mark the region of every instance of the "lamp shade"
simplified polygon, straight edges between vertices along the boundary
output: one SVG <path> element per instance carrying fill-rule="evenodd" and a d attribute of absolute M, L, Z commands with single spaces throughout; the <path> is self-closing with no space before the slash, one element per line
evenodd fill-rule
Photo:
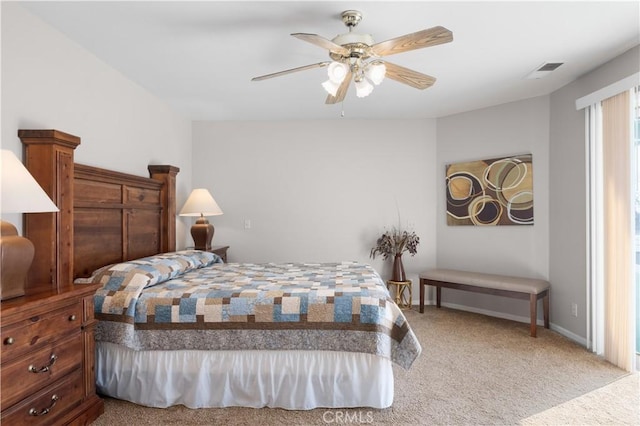
<path fill-rule="evenodd" d="M 0 153 L 1 158 L 0 181 L 0 211 L 3 213 L 25 213 L 48 212 L 56 212 L 59 210 L 53 202 L 12 151 L 2 149 Z"/>
<path fill-rule="evenodd" d="M 181 216 L 209 216 L 222 215 L 223 212 L 218 205 L 208 190 L 203 188 L 199 188 L 192 191 L 179 214 Z"/>

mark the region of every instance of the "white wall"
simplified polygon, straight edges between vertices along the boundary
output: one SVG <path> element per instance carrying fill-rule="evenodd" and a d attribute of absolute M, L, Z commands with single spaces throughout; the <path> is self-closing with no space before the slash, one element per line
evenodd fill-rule
<path fill-rule="evenodd" d="M 181 168 L 178 177 L 178 202 L 185 200 L 191 187 L 191 122 L 172 111 L 169 107 L 142 88 L 129 80 L 16 3 L 2 2 L 1 31 L 2 55 L 1 82 L 2 86 L 1 139 L 2 148 L 11 150 L 22 159 L 22 145 L 17 135 L 18 129 L 55 129 L 81 137 L 82 142 L 75 152 L 76 162 L 148 177 L 147 164 L 170 164 Z M 183 246 L 186 242 L 184 220 L 179 220 L 177 241 Z M 21 230 L 21 216 L 13 216 L 8 218 Z"/>
<path fill-rule="evenodd" d="M 437 267 L 547 279 L 549 275 L 549 177 L 549 97 L 543 96 L 530 99 L 459 114 L 438 119 L 437 126 L 437 161 L 435 165 L 438 191 L 435 201 L 437 208 Z M 485 227 L 473 226 L 448 226 L 446 222 L 445 179 L 445 165 L 454 162 L 486 159 L 525 153 L 532 153 L 533 159 L 534 225 Z M 488 311 L 507 317 L 517 317 L 528 318 L 528 301 L 524 301 L 452 290 L 443 290 L 443 303 L 463 305 L 473 310 Z"/>
<path fill-rule="evenodd" d="M 550 277 L 552 284 L 552 321 L 560 325 L 571 333 L 586 339 L 587 333 L 587 250 L 586 167 L 585 122 L 584 111 L 576 111 L 575 100 L 640 71 L 640 47 L 635 47 L 591 72 L 551 94 L 550 141 L 550 180 L 553 184 L 550 189 Z M 571 303 L 578 304 L 578 317 L 571 316 Z"/>
<path fill-rule="evenodd" d="M 369 260 L 369 251 L 384 228 L 397 225 L 399 209 L 403 226 L 411 223 L 421 239 L 417 254 L 414 258 L 406 254 L 403 258 L 408 278 L 414 280 L 414 293 L 417 300 L 417 274 L 423 269 L 435 264 L 435 131 L 434 120 L 410 121 L 380 121 L 331 120 L 325 121 L 281 122 L 195 122 L 193 129 L 193 185 L 209 188 L 225 215 L 208 218 L 216 228 L 213 245 L 230 245 L 229 260 L 233 262 L 322 261 L 358 260 L 372 263 L 386 279 L 390 277 L 391 261 Z M 244 229 L 244 222 L 251 220 L 251 229 Z"/>

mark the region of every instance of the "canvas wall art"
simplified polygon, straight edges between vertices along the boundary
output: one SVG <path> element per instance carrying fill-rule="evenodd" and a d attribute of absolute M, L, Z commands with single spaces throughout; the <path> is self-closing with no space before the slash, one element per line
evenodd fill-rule
<path fill-rule="evenodd" d="M 533 225 L 534 221 L 533 210 L 533 181 L 532 158 L 532 154 L 448 164 L 446 168 L 447 225 L 470 225 L 485 226 L 508 225 Z"/>

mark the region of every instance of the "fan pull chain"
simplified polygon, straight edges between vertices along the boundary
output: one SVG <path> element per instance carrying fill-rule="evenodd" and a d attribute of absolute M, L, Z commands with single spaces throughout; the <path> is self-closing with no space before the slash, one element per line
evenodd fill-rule
<path fill-rule="evenodd" d="M 344 98 L 341 103 L 341 118 L 344 118 L 345 117 L 344 104 Z"/>

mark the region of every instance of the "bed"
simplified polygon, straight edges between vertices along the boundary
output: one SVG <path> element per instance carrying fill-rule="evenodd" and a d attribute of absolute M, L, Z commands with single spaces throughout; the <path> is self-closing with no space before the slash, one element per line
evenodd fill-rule
<path fill-rule="evenodd" d="M 224 264 L 216 254 L 194 251 L 182 251 L 154 256 L 101 268 L 89 278 L 75 280 L 84 283 L 101 283 L 104 287 L 96 293 L 97 387 L 101 393 L 149 406 L 162 407 L 180 404 L 193 408 L 219 406 L 280 407 L 290 409 L 309 409 L 319 407 L 389 407 L 393 400 L 393 376 L 391 361 L 407 369 L 420 353 L 420 346 L 402 313 L 391 299 L 379 276 L 370 266 L 356 262 L 313 264 Z"/>
<path fill-rule="evenodd" d="M 402 311 L 393 301 L 378 273 L 369 265 L 356 262 L 289 264 L 257 264 L 225 263 L 215 254 L 203 251 L 175 249 L 175 181 L 179 168 L 163 165 L 149 166 L 150 179 L 73 163 L 73 152 L 80 141 L 71 146 L 63 133 L 32 133 L 40 139 L 31 148 L 38 148 L 45 138 L 55 149 L 27 150 L 28 158 L 38 157 L 40 161 L 67 162 L 56 167 L 65 173 L 51 173 L 50 184 L 74 197 L 70 208 L 61 207 L 58 221 L 73 224 L 73 233 L 54 233 L 55 252 L 54 265 L 58 275 L 71 274 L 76 284 L 102 283 L 94 299 L 97 320 L 95 371 L 98 391 L 105 395 L 152 407 L 168 407 L 179 403 L 191 408 L 240 406 L 297 409 L 352 407 L 386 408 L 393 404 L 393 363 L 408 369 L 422 350 Z M 49 237 L 33 243 L 44 250 L 52 244 Z M 34 274 L 44 268 L 35 264 Z"/>

